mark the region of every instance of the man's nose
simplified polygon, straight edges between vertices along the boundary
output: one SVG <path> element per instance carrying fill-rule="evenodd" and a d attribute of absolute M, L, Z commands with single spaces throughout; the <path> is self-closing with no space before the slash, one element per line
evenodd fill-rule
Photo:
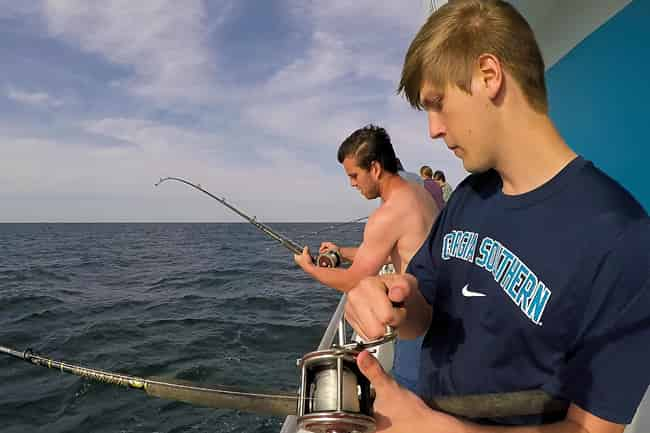
<path fill-rule="evenodd" d="M 440 115 L 437 113 L 429 111 L 427 113 L 429 130 L 429 134 L 432 139 L 442 138 L 445 134 L 446 130 L 440 118 Z"/>

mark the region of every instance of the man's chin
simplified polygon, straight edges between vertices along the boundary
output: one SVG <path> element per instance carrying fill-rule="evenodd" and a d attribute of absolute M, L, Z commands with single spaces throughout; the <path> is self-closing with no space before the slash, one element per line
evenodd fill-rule
<path fill-rule="evenodd" d="M 475 161 L 473 161 L 468 158 L 458 157 L 462 160 L 463 167 L 466 171 L 472 174 L 477 174 L 486 171 L 486 170 L 482 168 L 480 164 L 479 164 Z"/>
<path fill-rule="evenodd" d="M 471 174 L 478 174 L 483 173 L 489 170 L 491 168 L 489 167 L 485 167 L 477 165 L 473 165 L 468 162 L 469 161 L 463 160 L 463 166 L 465 170 Z"/>

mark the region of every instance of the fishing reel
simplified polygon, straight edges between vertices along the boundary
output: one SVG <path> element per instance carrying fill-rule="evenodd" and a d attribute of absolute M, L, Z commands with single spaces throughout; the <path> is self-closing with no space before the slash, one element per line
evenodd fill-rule
<path fill-rule="evenodd" d="M 394 339 L 396 335 L 390 327 L 382 338 L 365 343 L 344 344 L 344 324 L 339 327 L 339 344 L 328 349 L 310 352 L 297 362 L 301 370 L 297 415 L 297 428 L 313 433 L 371 433 L 375 431 L 375 423 L 372 410 L 374 393 L 368 380 L 357 367 L 356 358 L 361 351 L 387 342 Z"/>
<path fill-rule="evenodd" d="M 339 267 L 342 261 L 341 256 L 339 252 L 334 250 L 331 250 L 324 253 L 318 255 L 316 262 L 319 267 L 332 268 Z"/>

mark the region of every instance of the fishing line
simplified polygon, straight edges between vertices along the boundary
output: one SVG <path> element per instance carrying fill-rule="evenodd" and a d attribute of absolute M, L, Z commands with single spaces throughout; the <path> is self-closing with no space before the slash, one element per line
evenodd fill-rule
<path fill-rule="evenodd" d="M 363 217 L 357 218 L 349 221 L 333 224 L 329 226 L 311 233 L 310 237 L 311 236 L 315 236 L 324 232 L 328 231 L 344 226 L 355 223 L 361 222 L 368 219 L 369 217 L 370 216 L 365 216 Z M 304 238 L 308 235 L 304 235 L 300 238 Z"/>

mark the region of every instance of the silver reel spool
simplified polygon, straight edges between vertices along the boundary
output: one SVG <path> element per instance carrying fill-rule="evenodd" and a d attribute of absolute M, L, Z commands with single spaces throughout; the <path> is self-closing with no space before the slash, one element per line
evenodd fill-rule
<path fill-rule="evenodd" d="M 297 362 L 301 369 L 300 386 L 297 413 L 297 425 L 300 429 L 315 433 L 371 433 L 376 430 L 372 410 L 374 395 L 369 382 L 356 366 L 356 357 L 362 350 L 379 345 L 394 339 L 396 334 L 389 327 L 384 337 L 365 343 L 356 343 L 345 344 L 343 322 L 339 328 L 339 344 L 327 349 L 308 353 Z"/>

